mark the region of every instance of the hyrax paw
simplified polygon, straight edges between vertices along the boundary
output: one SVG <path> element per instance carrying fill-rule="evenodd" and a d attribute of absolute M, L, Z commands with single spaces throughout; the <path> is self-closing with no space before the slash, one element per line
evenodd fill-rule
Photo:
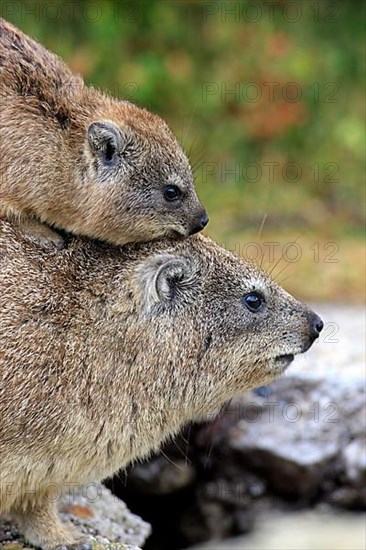
<path fill-rule="evenodd" d="M 53 246 L 58 248 L 62 248 L 64 244 L 64 240 L 62 236 L 56 231 L 52 229 L 46 225 L 41 223 L 34 219 L 24 219 L 26 220 L 21 220 L 20 225 L 21 230 L 25 233 L 25 235 L 33 240 L 42 246 Z"/>
<path fill-rule="evenodd" d="M 40 231 L 33 231 L 28 235 L 41 246 L 52 246 L 61 249 L 64 245 L 64 240 L 62 236 L 58 233 L 54 231 L 47 227 L 44 227 L 44 230 Z"/>

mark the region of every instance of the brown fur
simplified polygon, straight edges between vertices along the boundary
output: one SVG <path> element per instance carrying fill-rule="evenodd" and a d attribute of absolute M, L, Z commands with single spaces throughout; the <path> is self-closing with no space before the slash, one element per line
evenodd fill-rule
<path fill-rule="evenodd" d="M 81 77 L 73 74 L 60 59 L 4 20 L 0 19 L 0 214 L 12 217 L 21 217 L 33 234 L 35 223 L 40 221 L 64 230 L 118 244 L 149 240 L 164 236 L 188 235 L 203 228 L 207 218 L 194 190 L 192 173 L 187 158 L 166 124 L 161 118 L 126 101 L 119 101 L 85 85 Z M 173 202 L 165 201 L 163 192 L 166 185 L 177 185 L 182 193 L 180 199 Z M 51 231 L 43 226 L 37 228 L 45 238 L 52 237 Z"/>
<path fill-rule="evenodd" d="M 18 520 L 27 540 L 43 549 L 78 541 L 77 537 L 58 521 L 49 493 L 57 487 L 104 479 L 137 458 L 145 456 L 185 423 L 219 407 L 234 394 L 265 383 L 282 373 L 290 362 L 284 355 L 305 352 L 317 336 L 313 324 L 321 321 L 309 308 L 297 301 L 256 267 L 236 257 L 206 238 L 198 236 L 181 241 L 165 240 L 119 248 L 78 238 L 70 238 L 62 250 L 39 247 L 6 220 L 0 227 L 0 512 L 9 512 Z M 242 298 L 254 290 L 265 298 L 263 308 L 257 313 L 249 312 Z"/>

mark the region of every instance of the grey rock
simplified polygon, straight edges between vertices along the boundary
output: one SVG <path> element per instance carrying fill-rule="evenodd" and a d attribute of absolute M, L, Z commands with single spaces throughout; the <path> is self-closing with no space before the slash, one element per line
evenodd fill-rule
<path fill-rule="evenodd" d="M 264 397 L 248 393 L 233 402 L 232 406 L 236 412 L 236 422 L 229 431 L 225 444 L 237 454 L 242 463 L 260 473 L 266 480 L 270 488 L 279 493 L 312 499 L 322 492 L 332 492 L 338 478 L 353 488 L 364 486 L 365 474 L 365 458 L 363 438 L 365 431 L 366 414 L 364 384 L 363 380 L 356 378 L 341 382 L 333 377 L 317 377 L 299 373 L 276 381 L 270 385 L 270 394 Z M 355 417 L 357 417 L 357 431 L 355 427 Z"/>
<path fill-rule="evenodd" d="M 124 502 L 112 495 L 110 491 L 100 484 L 93 483 L 82 488 L 79 492 L 71 491 L 60 500 L 59 508 L 62 519 L 74 523 L 81 532 L 91 537 L 93 550 L 102 550 L 110 548 L 116 550 L 139 550 L 151 532 L 150 525 L 137 516 L 130 512 Z M 24 550 L 29 548 L 15 526 L 5 519 L 0 520 L 0 549 L 5 550 Z"/>
<path fill-rule="evenodd" d="M 356 486 L 366 486 L 366 441 L 363 437 L 352 441 L 342 451 L 346 474 L 347 478 Z"/>

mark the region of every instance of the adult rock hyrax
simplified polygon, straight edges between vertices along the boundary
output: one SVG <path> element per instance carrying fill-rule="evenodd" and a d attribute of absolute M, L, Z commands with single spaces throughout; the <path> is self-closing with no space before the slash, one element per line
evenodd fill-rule
<path fill-rule="evenodd" d="M 0 227 L 0 512 L 12 514 L 29 542 L 44 549 L 74 544 L 81 540 L 71 527 L 60 524 L 51 493 L 59 488 L 106 478 L 136 458 L 145 456 L 188 421 L 218 408 L 233 395 L 251 387 L 262 385 L 283 372 L 296 354 L 306 351 L 318 336 L 323 324 L 319 317 L 273 282 L 268 275 L 203 237 L 195 236 L 185 240 L 164 240 L 118 248 L 80 238 L 71 238 L 61 251 L 54 247 L 40 247 L 5 220 Z"/>
<path fill-rule="evenodd" d="M 17 218 L 21 216 L 29 231 L 40 240 L 62 240 L 61 236 L 39 222 L 68 231 L 118 244 L 151 240 L 161 236 L 190 235 L 202 229 L 209 220 L 196 195 L 189 163 L 179 144 L 164 121 L 159 117 L 126 101 L 119 101 L 85 85 L 81 77 L 73 74 L 60 59 L 5 21 L 0 18 L 0 214 Z"/>

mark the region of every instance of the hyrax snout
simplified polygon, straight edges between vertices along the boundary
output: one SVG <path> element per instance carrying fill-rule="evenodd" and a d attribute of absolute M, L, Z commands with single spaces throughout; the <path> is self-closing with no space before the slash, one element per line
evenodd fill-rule
<path fill-rule="evenodd" d="M 278 286 L 267 274 L 199 235 L 183 240 L 164 240 L 119 248 L 72 237 L 61 250 L 38 246 L 6 220 L 0 227 L 0 512 L 10 513 L 18 522 L 27 541 L 46 550 L 83 539 L 58 519 L 52 491 L 57 488 L 104 479 L 137 458 L 145 456 L 185 423 L 205 413 L 218 410 L 225 401 L 245 389 L 264 384 L 284 371 L 295 355 L 307 350 L 321 331 L 322 322 L 312 311 Z"/>
<path fill-rule="evenodd" d="M 207 223 L 208 217 L 196 194 L 191 167 L 181 147 L 165 122 L 159 117 L 126 101 L 119 101 L 85 85 L 81 77 L 73 74 L 59 58 L 0 18 L 0 214 L 17 219 L 21 218 L 31 234 L 41 240 L 61 240 L 61 236 L 39 222 L 52 227 L 122 245 L 130 242 L 147 241 L 161 237 L 185 237 L 201 230 Z"/>

